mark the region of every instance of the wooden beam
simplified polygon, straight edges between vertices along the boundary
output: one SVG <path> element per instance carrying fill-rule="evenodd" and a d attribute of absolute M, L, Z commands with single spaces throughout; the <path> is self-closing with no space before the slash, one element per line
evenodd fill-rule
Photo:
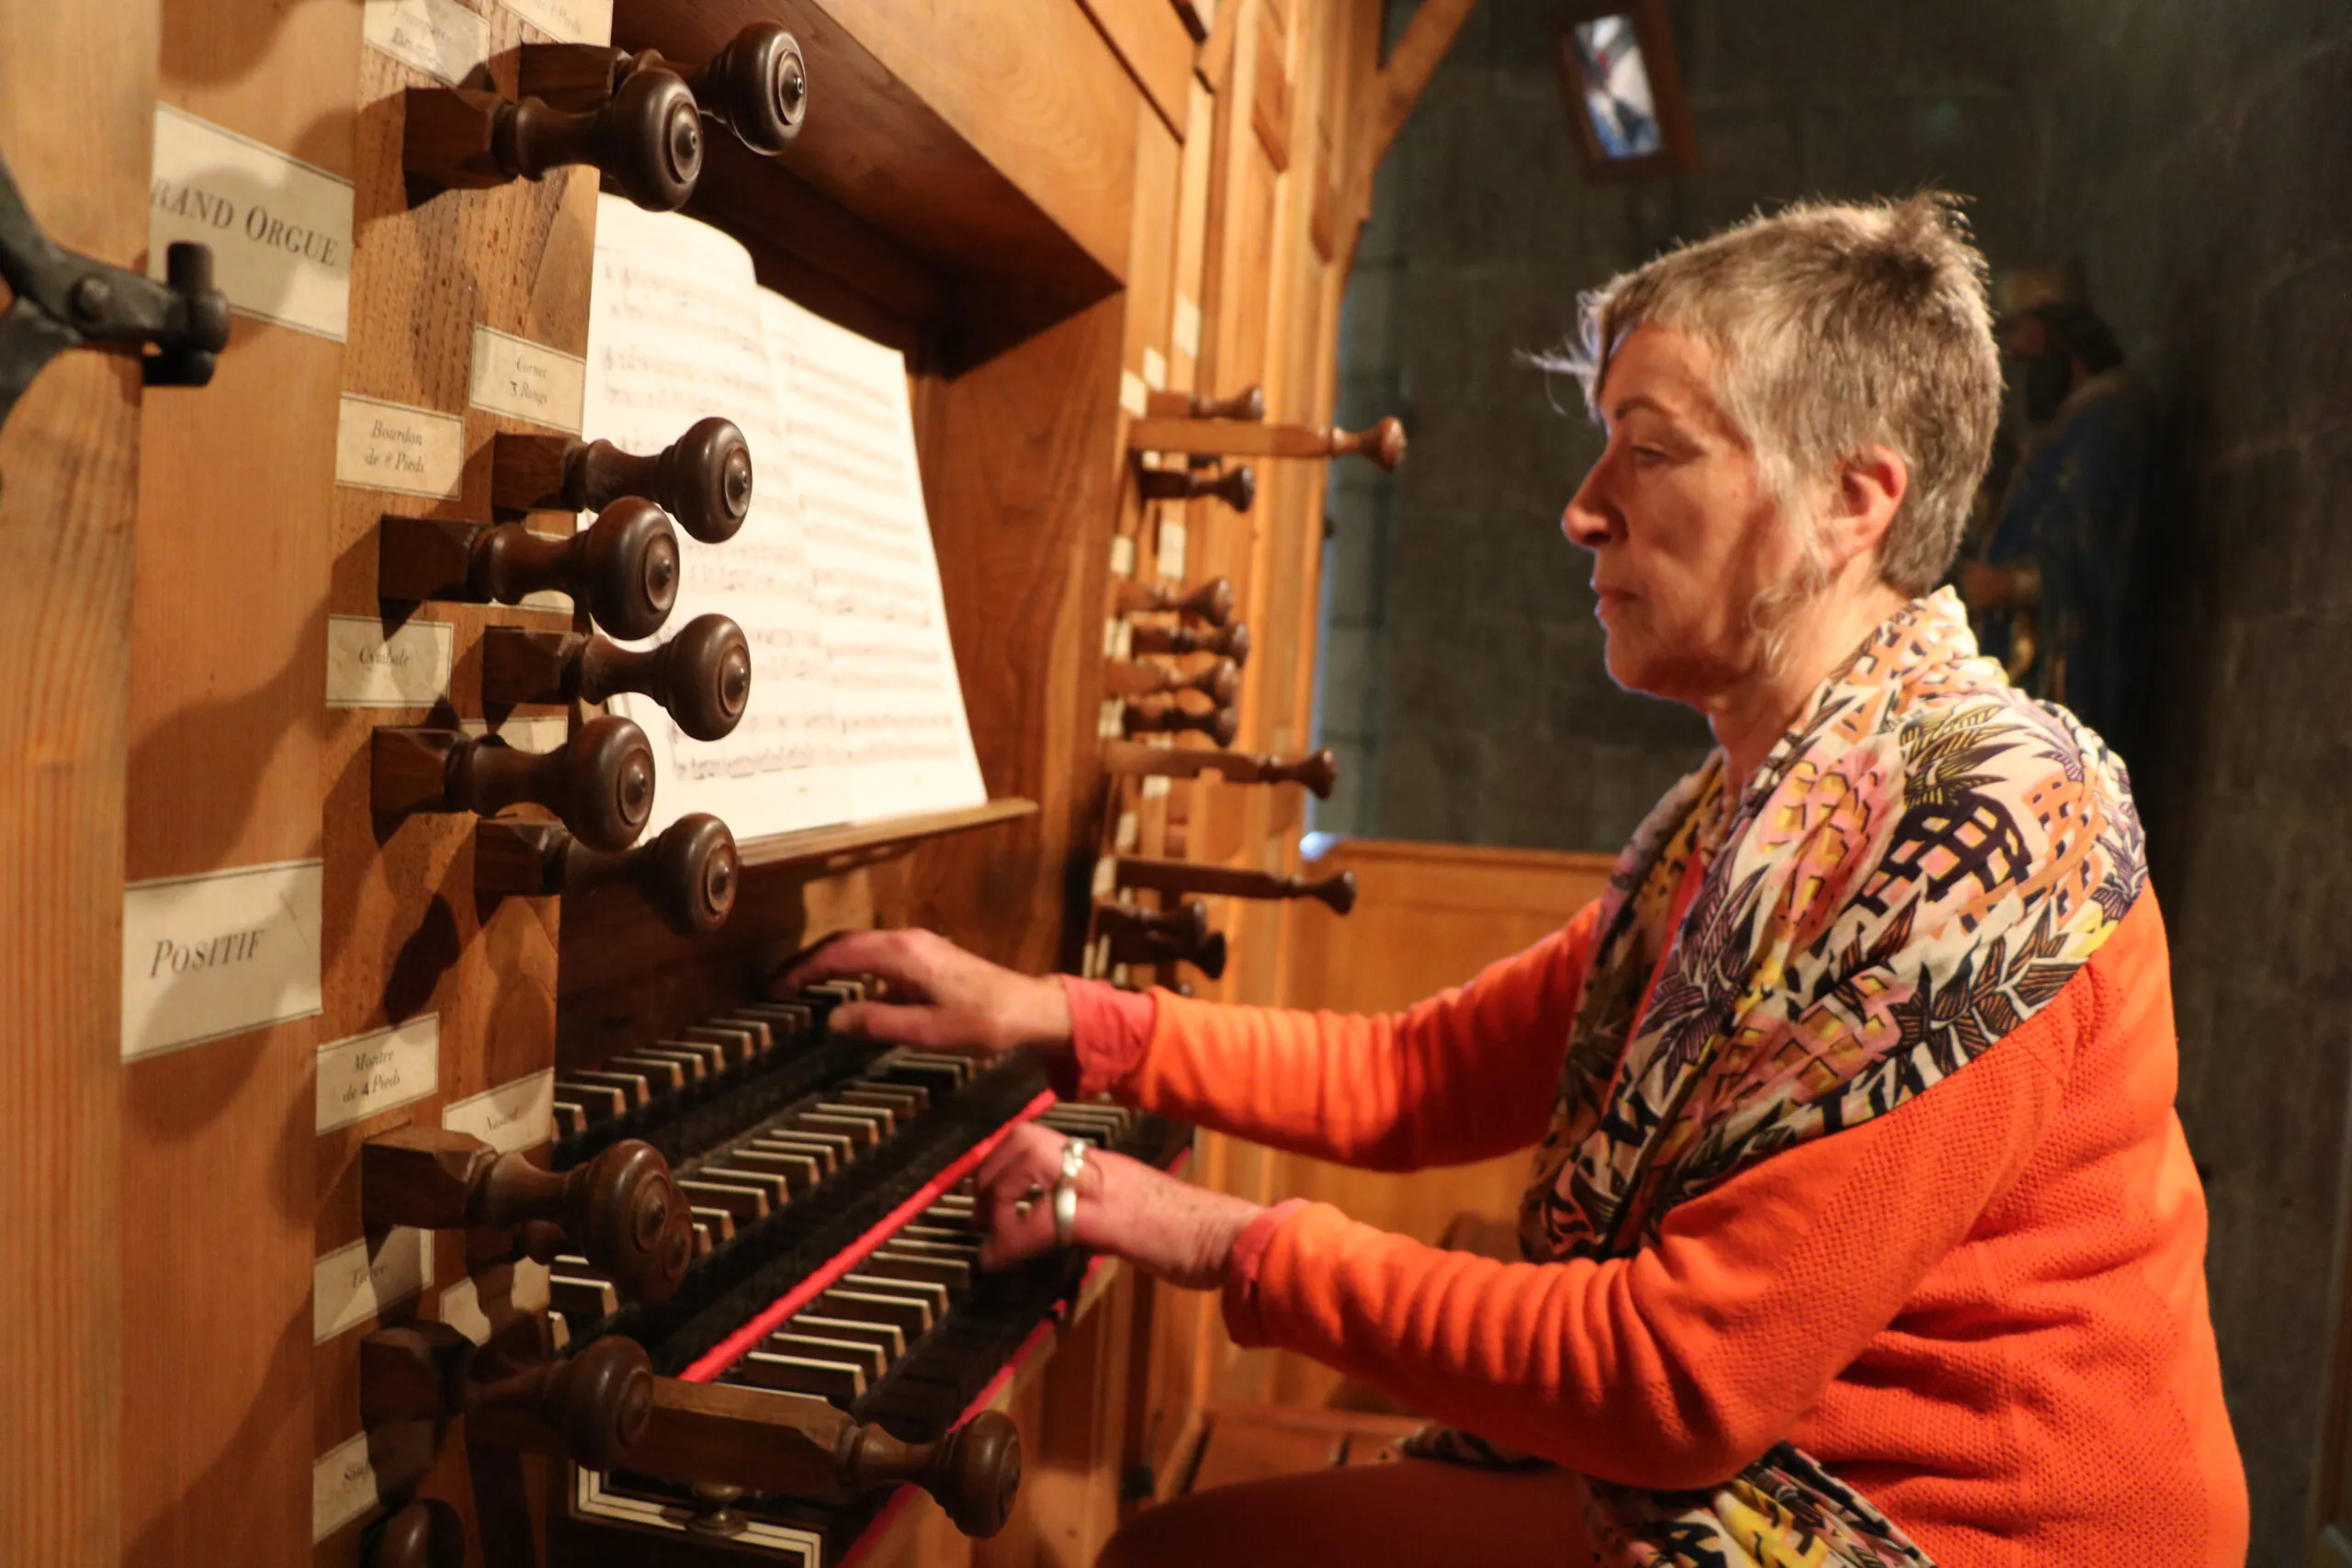
<path fill-rule="evenodd" d="M 1424 0 L 1368 92 L 1356 125 L 1356 151 L 1363 156 L 1353 165 L 1368 195 L 1371 178 L 1476 6 L 1477 0 Z"/>
<path fill-rule="evenodd" d="M 1351 271 L 1356 244 L 1370 210 L 1374 175 L 1438 67 L 1451 49 L 1477 0 L 1427 0 L 1412 17 L 1386 63 L 1363 84 L 1349 120 L 1345 147 L 1337 150 L 1343 167 L 1338 192 L 1337 215 L 1345 235 L 1340 245 L 1341 276 Z"/>

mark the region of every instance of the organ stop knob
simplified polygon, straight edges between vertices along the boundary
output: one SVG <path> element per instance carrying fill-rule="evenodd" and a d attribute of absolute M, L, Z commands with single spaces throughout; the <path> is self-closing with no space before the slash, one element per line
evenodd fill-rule
<path fill-rule="evenodd" d="M 1128 855 L 1114 858 L 1114 886 L 1153 889 L 1171 894 L 1200 893 L 1253 898 L 1313 898 L 1343 916 L 1353 908 L 1357 887 L 1351 872 L 1343 872 L 1318 880 L 1203 863 Z"/>
<path fill-rule="evenodd" d="M 888 1484 L 914 1483 L 931 1494 L 965 1533 L 985 1537 L 1001 1529 L 1021 1480 L 1018 1431 L 1001 1412 L 985 1411 L 933 1443 L 907 1443 L 814 1399 L 735 1384 L 704 1383 L 655 1376 L 643 1347 L 618 1335 L 605 1335 L 563 1359 L 528 1358 L 497 1341 L 479 1348 L 448 1325 L 418 1322 L 366 1336 L 360 1347 L 362 1416 L 368 1422 L 467 1419 L 469 1440 L 555 1455 L 597 1472 L 620 1468 L 696 1485 L 732 1486 L 764 1495 L 832 1501 Z"/>
<path fill-rule="evenodd" d="M 690 1213 L 662 1155 L 646 1143 L 628 1139 L 610 1145 L 587 1163 L 560 1174 L 530 1163 L 520 1151 L 503 1154 L 464 1133 L 411 1124 L 369 1139 L 362 1150 L 362 1210 L 371 1229 L 402 1225 L 436 1230 L 481 1224 L 515 1230 L 528 1224 L 553 1224 L 624 1296 L 650 1303 L 666 1301 L 683 1279 L 693 1248 Z"/>
<path fill-rule="evenodd" d="M 665 69 L 684 76 L 701 113 L 729 129 L 751 150 L 771 157 L 784 152 L 798 134 L 808 110 L 808 69 L 801 48 L 786 29 L 771 21 L 746 26 L 715 56 L 699 68 L 683 67 L 650 50 L 636 52 L 589 44 L 524 44 L 519 51 L 520 90 L 560 108 L 581 110 L 597 107 L 637 73 Z"/>
<path fill-rule="evenodd" d="M 1109 939 L 1112 962 L 1129 964 L 1188 963 L 1213 980 L 1221 978 L 1228 957 L 1225 934 L 1210 930 L 1207 906 L 1196 900 L 1167 911 L 1148 911 L 1112 903 L 1096 906 L 1097 929 Z"/>
<path fill-rule="evenodd" d="M 1187 590 L 1170 590 L 1129 580 L 1119 581 L 1114 587 L 1114 608 L 1121 615 L 1172 612 L 1219 628 L 1230 625 L 1237 606 L 1237 596 L 1230 578 L 1219 576 Z"/>
<path fill-rule="evenodd" d="M 733 836 L 724 822 L 709 814 L 692 813 L 681 818 L 652 840 L 619 853 L 602 853 L 585 845 L 568 830 L 554 824 L 498 820 L 479 823 L 475 840 L 475 885 L 477 892 L 498 896 L 557 896 L 618 883 L 633 887 L 679 934 L 702 936 L 720 928 L 732 909 L 741 879 L 741 861 Z"/>
<path fill-rule="evenodd" d="M 364 1568 L 466 1568 L 467 1542 L 462 1521 L 453 1506 L 438 1499 L 421 1499 L 402 1506 L 363 1534 L 360 1555 Z"/>
<path fill-rule="evenodd" d="M 427 187 L 488 189 L 519 178 L 537 180 L 560 166 L 593 165 L 626 197 L 648 210 L 673 211 L 684 206 L 693 192 L 704 158 L 699 117 L 693 94 L 673 72 L 652 70 L 634 73 L 605 103 L 589 113 L 569 113 L 533 96 L 513 101 L 492 93 L 458 87 L 410 88 L 405 93 L 403 169 Z"/>
<path fill-rule="evenodd" d="M 1155 501 L 1185 501 L 1206 496 L 1221 500 L 1237 512 L 1248 513 L 1253 506 L 1256 491 L 1254 470 L 1246 463 L 1217 472 L 1187 468 L 1148 468 L 1140 470 L 1137 485 L 1144 499 Z"/>
<path fill-rule="evenodd" d="M 1337 782 L 1337 760 L 1330 749 L 1320 749 L 1306 756 L 1285 761 L 1257 754 L 1202 749 L 1164 747 L 1123 740 L 1107 740 L 1102 745 L 1104 770 L 1116 774 L 1191 777 L 1213 771 L 1232 783 L 1302 784 L 1319 797 L 1328 799 Z"/>
<path fill-rule="evenodd" d="M 1246 665 L 1250 650 L 1250 639 L 1246 623 L 1204 631 L 1196 627 L 1148 625 L 1135 626 L 1130 634 L 1130 651 L 1142 654 L 1185 655 L 1203 651 L 1229 658 L 1238 665 Z"/>
<path fill-rule="evenodd" d="M 493 739 L 447 729 L 383 727 L 373 731 L 371 760 L 372 807 L 379 816 L 394 817 L 414 812 L 472 812 L 486 816 L 528 802 L 553 811 L 574 835 L 594 849 L 619 852 L 633 842 L 651 814 L 655 773 L 651 749 L 641 730 L 628 719 L 604 715 L 577 727 L 563 750 L 544 753 L 520 752 Z"/>
<path fill-rule="evenodd" d="M 667 448 L 649 456 L 630 455 L 605 440 L 585 442 L 571 436 L 499 432 L 492 438 L 492 505 L 503 511 L 552 510 L 601 511 L 625 497 L 640 497 L 660 505 L 692 536 L 706 543 L 720 544 L 738 532 L 747 517 L 753 489 L 753 469 L 747 442 L 733 422 L 713 416 L 697 422 Z"/>
<path fill-rule="evenodd" d="M 642 694 L 662 705 L 685 735 L 706 741 L 722 739 L 735 728 L 747 706 L 752 676 L 749 644 L 739 626 L 727 616 L 713 615 L 695 617 L 656 649 L 627 650 L 598 636 L 500 626 L 487 629 L 483 639 L 481 688 L 484 705 L 496 708 L 521 703 L 602 703 L 620 692 Z"/>
<path fill-rule="evenodd" d="M 1238 710 L 1230 706 L 1197 711 L 1181 706 L 1172 699 L 1159 704 L 1128 705 L 1122 717 L 1126 734 L 1194 732 L 1206 735 L 1219 747 L 1229 746 L 1238 734 Z"/>
<path fill-rule="evenodd" d="M 680 558 L 674 527 L 660 507 L 640 498 L 624 498 L 609 506 L 589 527 L 567 538 L 538 535 L 515 523 L 480 525 L 386 514 L 379 525 L 379 594 L 388 600 L 518 604 L 534 592 L 555 592 L 569 595 L 612 636 L 631 640 L 650 636 L 665 623 L 679 589 Z"/>
<path fill-rule="evenodd" d="M 1219 658 L 1190 674 L 1170 664 L 1144 661 L 1114 661 L 1106 667 L 1106 688 L 1114 695 L 1128 697 L 1190 692 L 1207 696 L 1217 708 L 1230 708 L 1239 697 L 1239 667 L 1233 660 Z"/>

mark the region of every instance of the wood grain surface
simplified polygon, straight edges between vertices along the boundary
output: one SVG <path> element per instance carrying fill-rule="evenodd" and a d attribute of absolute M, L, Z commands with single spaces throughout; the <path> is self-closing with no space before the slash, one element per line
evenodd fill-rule
<path fill-rule="evenodd" d="M 126 715 L 140 377 L 128 355 L 78 351 L 51 362 L 16 405 L 0 437 L 0 662 L 15 675 L 16 694 L 0 709 L 0 995 L 9 998 L 12 1029 L 0 1063 L 0 1178 L 31 1202 L 19 1218 L 20 1257 L 0 1280 L 0 1319 L 10 1326 L 0 1357 L 0 1558 L 71 1568 L 110 1568 L 119 1558 L 122 1492 L 119 1453 L 121 1377 L 119 964 Z M 119 266 L 138 266 L 144 254 L 157 18 L 153 0 L 96 11 L 11 0 L 0 5 L 0 60 L 40 62 L 39 75 L 0 94 L 0 146 L 30 213 L 58 244 Z"/>

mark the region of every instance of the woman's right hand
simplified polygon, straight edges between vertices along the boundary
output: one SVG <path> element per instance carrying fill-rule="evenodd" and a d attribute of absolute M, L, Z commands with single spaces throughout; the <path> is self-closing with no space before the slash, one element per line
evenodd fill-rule
<path fill-rule="evenodd" d="M 922 1048 L 996 1055 L 1026 1046 L 1065 1054 L 1071 1048 L 1072 1021 L 1065 993 L 1057 978 L 1023 976 L 968 953 L 940 935 L 922 930 L 859 931 L 831 938 L 800 957 L 771 984 L 771 994 L 784 998 L 801 987 L 832 978 L 873 976 L 884 981 L 884 998 L 842 1004 L 831 1013 L 828 1026 L 842 1033 Z"/>

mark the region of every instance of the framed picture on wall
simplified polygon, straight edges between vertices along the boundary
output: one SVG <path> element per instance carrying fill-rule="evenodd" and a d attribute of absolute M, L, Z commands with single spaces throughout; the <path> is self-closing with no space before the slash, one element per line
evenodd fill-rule
<path fill-rule="evenodd" d="M 1589 180 L 1633 179 L 1688 172 L 1698 166 L 1695 137 L 1663 0 L 1571 0 L 1558 25 L 1555 51 L 1574 137 Z"/>

